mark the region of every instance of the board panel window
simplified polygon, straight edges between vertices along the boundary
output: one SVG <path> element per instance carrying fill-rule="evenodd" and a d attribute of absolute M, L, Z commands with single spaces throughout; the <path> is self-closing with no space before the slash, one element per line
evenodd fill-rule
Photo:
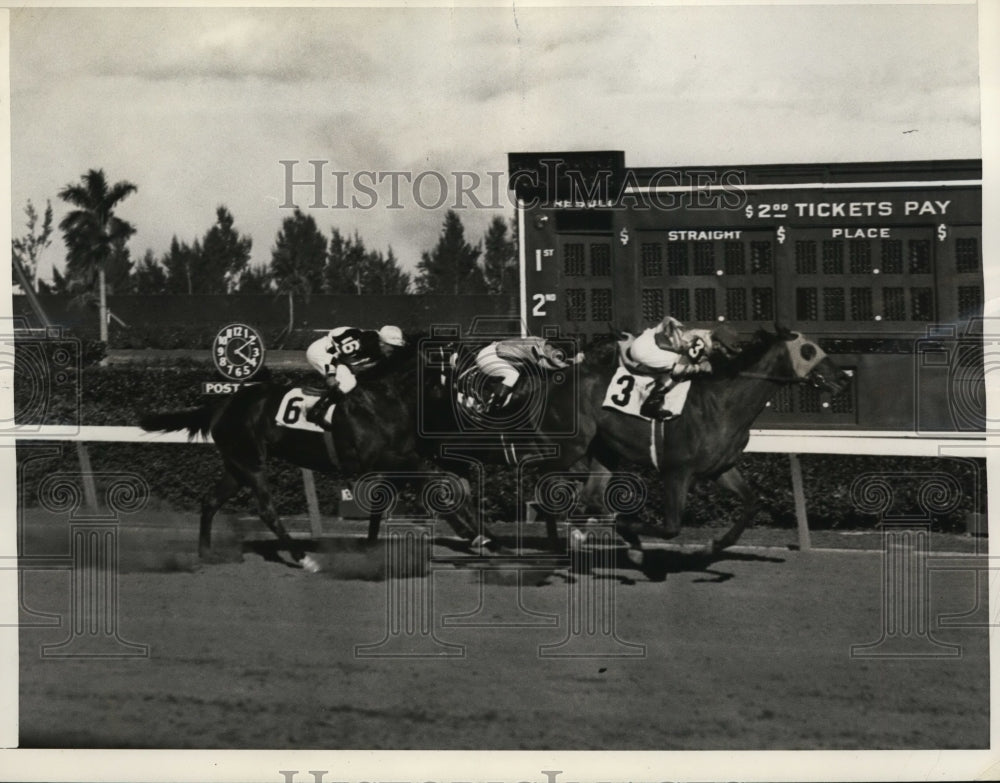
<path fill-rule="evenodd" d="M 724 267 L 726 275 L 741 275 L 745 274 L 745 245 L 741 242 L 724 242 Z"/>
<path fill-rule="evenodd" d="M 843 269 L 844 245 L 842 240 L 825 240 L 822 245 L 822 270 L 824 274 L 843 274 Z"/>
<path fill-rule="evenodd" d="M 872 272 L 871 253 L 871 248 L 870 243 L 866 240 L 851 240 L 848 247 L 849 263 L 849 269 L 852 274 L 866 274 Z"/>
<path fill-rule="evenodd" d="M 643 243 L 641 247 L 641 257 L 642 275 L 648 277 L 657 277 L 662 276 L 663 272 L 662 245 L 659 243 Z"/>
<path fill-rule="evenodd" d="M 771 274 L 773 271 L 773 244 L 769 241 L 752 241 L 750 244 L 750 260 L 751 274 Z"/>
<path fill-rule="evenodd" d="M 681 277 L 689 274 L 688 253 L 686 244 L 671 243 L 667 247 L 667 275 L 674 277 Z"/>
<path fill-rule="evenodd" d="M 700 321 L 715 320 L 716 316 L 716 300 L 714 288 L 699 288 L 695 290 L 695 319 Z"/>
<path fill-rule="evenodd" d="M 903 261 L 902 240 L 897 240 L 887 239 L 882 241 L 881 246 L 881 257 L 880 259 L 881 271 L 886 274 L 901 274 L 903 271 Z"/>
<path fill-rule="evenodd" d="M 911 289 L 911 320 L 916 321 L 934 321 L 934 300 L 933 289 L 929 287 L 915 287 Z"/>
<path fill-rule="evenodd" d="M 812 240 L 800 240 L 795 243 L 796 274 L 815 274 L 817 269 L 817 251 L 816 242 Z"/>
<path fill-rule="evenodd" d="M 909 267 L 910 274 L 929 274 L 931 271 L 931 245 L 929 240 L 910 240 L 908 243 Z"/>
<path fill-rule="evenodd" d="M 830 397 L 830 412 L 838 414 L 852 414 L 855 412 L 854 397 L 854 390 L 852 378 L 856 376 L 856 370 L 853 375 L 848 380 L 847 385 L 839 392 Z M 849 369 L 853 370 L 853 368 L 844 368 Z"/>
<path fill-rule="evenodd" d="M 586 290 L 579 288 L 566 289 L 566 321 L 584 321 L 586 318 Z"/>
<path fill-rule="evenodd" d="M 818 320 L 818 293 L 817 288 L 796 288 L 796 319 L 802 321 L 814 321 Z"/>
<path fill-rule="evenodd" d="M 851 321 L 868 321 L 873 320 L 874 316 L 873 306 L 872 289 L 865 287 L 852 287 L 850 290 Z"/>
<path fill-rule="evenodd" d="M 906 320 L 905 293 L 903 287 L 887 287 L 883 289 L 883 319 L 889 321 L 901 321 Z"/>
<path fill-rule="evenodd" d="M 983 298 L 982 289 L 977 285 L 970 286 L 958 286 L 957 291 L 959 318 L 972 318 L 982 315 Z"/>
<path fill-rule="evenodd" d="M 778 387 L 772 398 L 769 406 L 770 410 L 776 413 L 791 413 L 793 409 L 792 389 L 792 385 L 783 385 Z"/>
<path fill-rule="evenodd" d="M 960 238 L 956 240 L 956 271 L 959 273 L 972 273 L 980 271 L 981 266 L 980 259 L 978 238 L 972 237 Z"/>
<path fill-rule="evenodd" d="M 715 261 L 714 244 L 711 242 L 694 242 L 694 275 L 715 275 Z"/>
<path fill-rule="evenodd" d="M 755 287 L 751 289 L 752 311 L 752 319 L 759 321 L 773 321 L 774 317 L 774 296 L 773 289 L 769 287 Z"/>
<path fill-rule="evenodd" d="M 682 321 L 690 320 L 690 293 L 688 289 L 671 289 L 669 292 L 669 314 Z"/>
<path fill-rule="evenodd" d="M 739 321 L 743 321 L 747 320 L 746 290 L 741 287 L 739 288 L 728 288 L 726 291 L 726 317 L 730 320 Z"/>
<path fill-rule="evenodd" d="M 586 272 L 584 254 L 584 245 L 581 243 L 566 243 L 563 248 L 563 256 L 564 262 L 563 271 L 565 276 L 585 276 Z"/>
<path fill-rule="evenodd" d="M 606 322 L 612 320 L 612 293 L 611 289 L 605 288 L 595 289 L 591 289 L 591 320 Z"/>
<path fill-rule="evenodd" d="M 820 392 L 816 387 L 809 385 L 802 385 L 795 387 L 798 391 L 798 410 L 802 413 L 822 413 L 822 402 Z"/>
<path fill-rule="evenodd" d="M 590 245 L 591 257 L 591 275 L 596 277 L 599 276 L 611 276 L 611 258 L 610 245 L 607 243 L 593 243 Z"/>
<path fill-rule="evenodd" d="M 823 317 L 824 321 L 844 321 L 846 317 L 845 300 L 844 289 L 839 287 L 827 287 L 823 289 Z"/>
<path fill-rule="evenodd" d="M 664 303 L 663 290 L 658 288 L 656 289 L 642 289 L 642 312 L 644 321 L 651 322 L 658 322 L 664 318 Z"/>

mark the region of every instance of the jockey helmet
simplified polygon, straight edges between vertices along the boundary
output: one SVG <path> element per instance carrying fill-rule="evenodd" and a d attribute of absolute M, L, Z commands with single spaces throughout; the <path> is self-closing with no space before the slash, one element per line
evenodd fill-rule
<path fill-rule="evenodd" d="M 385 325 L 378 330 L 379 340 L 388 345 L 398 347 L 402 347 L 406 345 L 405 339 L 403 334 L 399 327 L 392 325 Z"/>
<path fill-rule="evenodd" d="M 670 316 L 666 316 L 654 330 L 654 340 L 658 347 L 665 350 L 680 352 L 686 348 L 683 336 L 683 324 L 676 319 Z"/>

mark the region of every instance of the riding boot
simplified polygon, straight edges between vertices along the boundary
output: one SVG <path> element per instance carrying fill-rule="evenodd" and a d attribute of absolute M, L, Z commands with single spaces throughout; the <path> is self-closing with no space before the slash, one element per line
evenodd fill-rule
<path fill-rule="evenodd" d="M 325 421 L 326 415 L 330 407 L 340 402 L 343 398 L 343 392 L 338 388 L 332 388 L 322 395 L 313 406 L 306 414 L 306 421 L 326 429 L 331 429 L 330 425 Z"/>
<path fill-rule="evenodd" d="M 662 410 L 662 406 L 667 392 L 670 386 L 669 381 L 662 379 L 657 379 L 654 387 L 647 398 L 641 406 L 639 411 L 642 416 L 659 420 L 666 418 L 670 415 Z"/>
<path fill-rule="evenodd" d="M 484 403 L 487 412 L 493 412 L 498 410 L 505 406 L 509 401 L 513 393 L 513 389 L 504 384 L 501 378 L 493 379 L 490 390 L 486 396 Z"/>

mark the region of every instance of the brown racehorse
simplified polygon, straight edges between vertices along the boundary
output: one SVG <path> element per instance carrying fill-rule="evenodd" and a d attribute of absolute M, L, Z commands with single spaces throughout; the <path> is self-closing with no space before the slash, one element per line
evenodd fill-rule
<path fill-rule="evenodd" d="M 289 536 L 277 513 L 266 479 L 266 459 L 272 456 L 309 469 L 349 476 L 388 472 L 448 483 L 436 497 L 449 496 L 455 501 L 438 503 L 441 515 L 464 539 L 492 538 L 488 531 L 470 524 L 460 502 L 465 493 L 458 480 L 426 457 L 417 436 L 417 408 L 423 398 L 414 391 L 418 375 L 416 346 L 412 344 L 358 379 L 358 386 L 337 405 L 332 418 L 333 429 L 330 435 L 279 426 L 275 421 L 282 399 L 292 387 L 265 383 L 243 386 L 236 394 L 186 410 L 152 413 L 141 417 L 140 426 L 147 431 L 174 431 L 187 429 L 191 436 L 210 434 L 223 460 L 223 475 L 202 500 L 199 534 L 199 555 L 210 558 L 212 520 L 221 507 L 244 487 L 249 487 L 256 497 L 260 516 L 295 560 L 307 570 L 317 570 L 316 562 L 306 554 L 303 544 Z M 377 536 L 377 511 L 370 538 Z"/>
<path fill-rule="evenodd" d="M 737 355 L 713 357 L 714 373 L 693 379 L 684 414 L 668 422 L 654 422 L 601 407 L 608 387 L 617 368 L 617 344 L 609 338 L 587 347 L 584 362 L 565 372 L 528 371 L 513 401 L 498 414 L 473 417 L 471 427 L 460 428 L 455 419 L 461 416 L 445 404 L 455 391 L 454 375 L 426 373 L 421 385 L 427 401 L 422 412 L 424 419 L 436 417 L 444 435 L 423 439 L 424 452 L 440 463 L 443 453 L 465 453 L 469 463 L 499 464 L 532 460 L 546 469 L 574 468 L 574 474 L 587 476 L 579 501 L 586 510 L 607 517 L 615 511 L 609 505 L 609 482 L 627 464 L 653 466 L 662 478 L 664 501 L 662 524 L 641 527 L 622 517 L 616 529 L 636 551 L 641 550 L 638 533 L 668 538 L 678 535 L 688 493 L 695 479 L 709 479 L 740 497 L 744 511 L 739 521 L 709 546 L 713 554 L 735 543 L 756 512 L 756 498 L 735 466 L 748 442 L 751 425 L 780 386 L 802 382 L 835 393 L 842 390 L 849 379 L 812 340 L 778 326 L 775 334 L 761 330 Z M 506 409 L 530 410 L 532 396 L 545 402 L 519 433 L 508 425 L 519 417 L 503 414 Z M 453 461 L 448 468 L 467 476 L 469 465 Z M 372 533 L 377 535 L 377 519 L 373 519 Z M 550 523 L 550 539 L 556 528 Z"/>
<path fill-rule="evenodd" d="M 752 424 L 781 385 L 805 382 L 833 394 L 842 391 L 850 377 L 836 366 L 819 346 L 804 336 L 779 327 L 776 335 L 762 330 L 732 358 L 713 357 L 713 374 L 694 377 L 682 415 L 665 422 L 652 422 L 601 408 L 604 392 L 615 364 L 614 347 L 606 345 L 588 354 L 586 375 L 601 382 L 583 387 L 580 403 L 597 421 L 597 434 L 588 451 L 590 476 L 582 495 L 590 507 L 599 507 L 612 472 L 627 463 L 654 467 L 662 479 L 664 503 L 661 526 L 640 526 L 621 520 L 617 529 L 635 549 L 639 549 L 638 533 L 668 538 L 678 535 L 689 490 L 696 479 L 710 479 L 742 498 L 743 513 L 738 523 L 711 544 L 713 554 L 735 543 L 753 517 L 757 500 L 735 466 L 748 442 Z"/>
<path fill-rule="evenodd" d="M 262 518 L 298 561 L 308 565 L 302 545 L 289 538 L 276 514 L 265 479 L 264 463 L 269 455 L 306 467 L 352 475 L 401 471 L 439 477 L 446 468 L 466 478 L 476 465 L 533 460 L 549 468 L 573 467 L 589 475 L 580 500 L 597 514 L 606 511 L 605 495 L 613 471 L 627 463 L 655 465 L 663 478 L 666 501 L 662 525 L 639 529 L 622 518 L 617 529 L 639 551 L 639 532 L 670 538 L 678 533 L 688 490 L 695 478 L 710 478 L 743 498 L 744 517 L 712 545 L 715 551 L 735 543 L 753 514 L 755 500 L 735 466 L 747 443 L 751 424 L 780 384 L 807 382 L 831 391 L 840 391 L 847 379 L 814 342 L 781 329 L 777 335 L 762 332 L 733 360 L 717 360 L 714 374 L 694 379 L 683 416 L 661 425 L 600 407 L 616 367 L 616 344 L 610 341 L 590 347 L 583 362 L 564 374 L 529 373 L 509 409 L 528 409 L 528 418 L 512 421 L 504 414 L 466 419 L 454 402 L 452 377 L 429 370 L 416 341 L 378 370 L 361 377 L 357 388 L 337 407 L 333 417 L 332 450 L 325 445 L 323 435 L 278 427 L 273 420 L 287 388 L 264 384 L 246 387 L 229 399 L 184 411 L 151 414 L 140 421 L 144 429 L 211 433 L 224 461 L 223 477 L 202 504 L 199 552 L 209 554 L 212 519 L 219 508 L 245 485 L 255 491 Z M 490 531 L 468 522 L 464 512 L 455 506 L 444 516 L 467 540 Z M 369 539 L 377 536 L 380 513 L 375 511 L 370 522 Z M 532 398 L 544 402 L 532 413 Z"/>

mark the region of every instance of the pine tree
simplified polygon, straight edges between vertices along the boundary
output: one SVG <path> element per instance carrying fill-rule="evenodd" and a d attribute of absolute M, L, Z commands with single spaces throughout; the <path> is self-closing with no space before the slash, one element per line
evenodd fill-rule
<path fill-rule="evenodd" d="M 518 288 L 518 280 L 515 243 L 507 234 L 508 229 L 506 221 L 498 215 L 492 220 L 484 238 L 483 273 L 488 293 L 502 295 L 517 293 Z"/>
<path fill-rule="evenodd" d="M 456 211 L 449 210 L 446 214 L 442 230 L 437 244 L 432 251 L 423 253 L 419 263 L 416 285 L 419 294 L 479 294 L 487 291 L 482 272 L 477 263 L 480 253 L 479 248 L 470 246 L 465 239 L 464 228 Z"/>
<path fill-rule="evenodd" d="M 156 259 L 152 250 L 147 249 L 141 261 L 134 267 L 131 277 L 131 289 L 133 293 L 149 295 L 162 294 L 168 292 L 167 277 L 165 269 Z"/>
<path fill-rule="evenodd" d="M 279 291 L 306 295 L 322 290 L 324 270 L 327 260 L 326 239 L 318 229 L 314 218 L 296 209 L 291 217 L 285 218 L 276 239 L 270 266 L 270 275 L 275 282 Z"/>
<path fill-rule="evenodd" d="M 216 223 L 206 233 L 201 246 L 201 259 L 196 269 L 192 271 L 194 293 L 227 293 L 238 289 L 241 278 L 250 260 L 252 245 L 252 238 L 240 235 L 234 228 L 234 218 L 225 206 L 219 206 L 216 211 Z"/>

